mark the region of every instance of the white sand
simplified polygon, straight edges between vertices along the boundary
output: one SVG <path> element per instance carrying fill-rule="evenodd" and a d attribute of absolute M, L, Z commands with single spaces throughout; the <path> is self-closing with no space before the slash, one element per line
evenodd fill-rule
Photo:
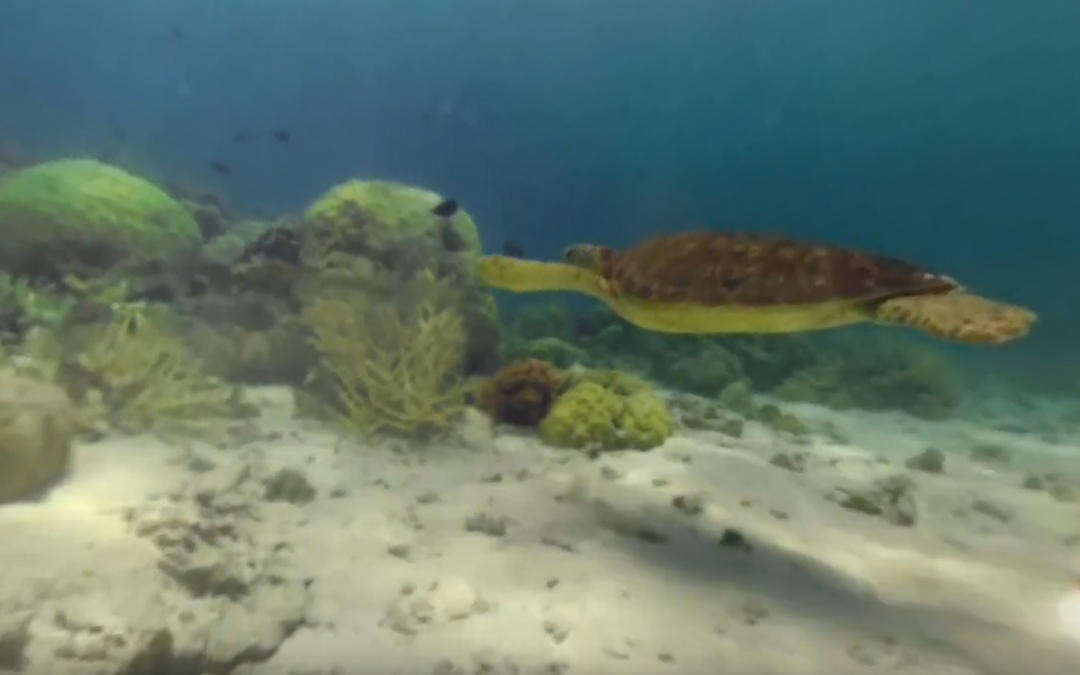
<path fill-rule="evenodd" d="M 492 430 L 475 415 L 452 444 L 427 450 L 361 446 L 288 419 L 287 402 L 278 401 L 261 420 L 187 436 L 117 438 L 81 445 L 71 477 L 38 505 L 0 507 L 0 672 L 106 674 L 161 670 L 176 674 L 493 673 L 840 675 L 865 673 L 1051 675 L 1080 672 L 1080 626 L 1073 635 L 1059 610 L 1079 561 L 1080 507 L 1019 486 L 1029 470 L 1080 468 L 1080 438 L 1051 445 L 1028 435 L 984 431 L 974 425 L 918 423 L 899 415 L 839 414 L 809 407 L 795 409 L 802 418 L 829 420 L 851 439 L 843 445 L 821 439 L 800 446 L 752 423 L 741 440 L 706 432 L 683 435 L 650 453 L 614 453 L 592 462 L 573 452 L 553 450 L 514 430 Z M 898 471 L 917 481 L 918 522 L 908 528 L 840 507 L 830 496 L 838 486 L 857 490 Z M 265 501 L 264 482 L 283 467 L 301 471 L 318 492 L 306 505 Z M 948 454 L 944 476 L 906 471 L 902 461 L 933 443 Z M 1012 463 L 994 468 L 968 459 L 965 448 L 978 441 L 997 441 L 1011 448 Z M 768 462 L 777 451 L 804 452 L 808 467 L 800 474 Z M 718 545 L 728 527 L 742 534 L 750 549 Z"/>

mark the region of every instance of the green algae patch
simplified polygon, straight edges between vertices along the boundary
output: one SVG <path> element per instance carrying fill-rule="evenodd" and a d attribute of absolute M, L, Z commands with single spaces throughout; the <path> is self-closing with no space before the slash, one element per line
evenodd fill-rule
<path fill-rule="evenodd" d="M 387 226 L 396 235 L 402 237 L 420 237 L 432 233 L 442 219 L 431 212 L 444 199 L 439 194 L 425 189 L 389 181 L 371 181 L 351 180 L 334 187 L 312 204 L 305 214 L 307 218 L 327 226 L 352 227 L 358 219 L 358 214 L 365 212 Z M 475 221 L 462 209 L 449 219 L 465 241 L 467 250 L 476 253 L 481 252 L 481 241 Z"/>
<path fill-rule="evenodd" d="M 67 159 L 37 165 L 5 176 L 0 183 L 0 230 L 3 234 L 0 250 L 0 268 L 14 275 L 54 277 L 69 274 L 91 276 L 105 272 L 130 259 L 162 259 L 199 244 L 199 227 L 183 207 L 158 187 L 119 168 L 90 159 Z"/>

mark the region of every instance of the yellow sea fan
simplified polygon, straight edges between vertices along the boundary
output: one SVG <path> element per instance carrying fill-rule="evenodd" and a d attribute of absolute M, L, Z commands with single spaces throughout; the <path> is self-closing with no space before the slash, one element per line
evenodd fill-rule
<path fill-rule="evenodd" d="M 114 308 L 114 318 L 78 358 L 78 364 L 92 380 L 91 385 L 100 390 L 113 421 L 125 426 L 144 426 L 167 420 L 195 420 L 200 418 L 221 416 L 234 407 L 237 397 L 237 391 L 216 378 L 208 376 L 188 354 L 182 342 L 162 329 L 152 320 L 146 318 L 137 306 L 120 305 Z"/>
<path fill-rule="evenodd" d="M 455 422 L 463 408 L 466 388 L 461 373 L 466 337 L 462 317 L 451 308 L 439 308 L 430 300 L 420 301 L 412 311 L 404 311 L 394 303 L 373 305 L 358 294 L 317 299 L 303 314 L 313 333 L 313 343 L 322 357 L 324 366 L 336 379 L 337 393 L 344 408 L 343 419 L 349 426 L 365 433 L 388 431 L 413 435 L 444 432 Z"/>

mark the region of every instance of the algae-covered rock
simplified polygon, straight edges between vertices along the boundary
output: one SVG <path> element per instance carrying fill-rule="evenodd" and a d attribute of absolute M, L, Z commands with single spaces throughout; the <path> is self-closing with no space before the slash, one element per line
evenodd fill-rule
<path fill-rule="evenodd" d="M 70 273 L 82 276 L 94 276 L 130 259 L 161 259 L 194 248 L 200 241 L 200 228 L 184 208 L 158 187 L 118 168 L 89 159 L 68 159 L 37 165 L 6 176 L 0 183 L 0 225 L 3 235 L 0 251 L 0 269 L 15 275 L 54 278 Z"/>
<path fill-rule="evenodd" d="M 781 410 L 778 406 L 771 404 L 765 404 L 760 407 L 754 415 L 759 421 L 777 431 L 797 436 L 803 436 L 809 433 L 809 428 L 799 417 Z"/>
<path fill-rule="evenodd" d="M 61 479 L 69 466 L 72 438 L 76 430 L 74 411 L 65 393 L 58 387 L 8 372 L 0 375 L 0 504 L 29 499 Z"/>
<path fill-rule="evenodd" d="M 696 353 L 678 359 L 671 365 L 668 373 L 671 384 L 677 389 L 706 396 L 715 396 L 734 383 L 742 382 L 745 376 L 739 358 L 718 344 L 707 343 Z"/>
<path fill-rule="evenodd" d="M 356 221 L 359 212 L 366 212 L 401 236 L 414 237 L 436 234 L 441 223 L 447 220 L 452 224 L 464 243 L 463 248 L 478 253 L 482 250 L 478 229 L 472 219 L 463 209 L 446 220 L 435 215 L 431 211 L 444 199 L 439 194 L 420 188 L 389 181 L 372 181 L 352 180 L 334 187 L 311 205 L 305 215 L 307 219 L 328 225 L 337 224 L 345 227 Z"/>
<path fill-rule="evenodd" d="M 264 498 L 268 501 L 287 502 L 296 505 L 303 505 L 312 501 L 317 495 L 317 489 L 313 486 L 304 473 L 293 468 L 282 468 L 267 479 L 264 485 Z"/>

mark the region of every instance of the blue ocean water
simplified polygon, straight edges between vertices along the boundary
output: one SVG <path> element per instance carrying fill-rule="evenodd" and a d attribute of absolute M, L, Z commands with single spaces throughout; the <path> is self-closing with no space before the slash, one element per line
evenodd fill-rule
<path fill-rule="evenodd" d="M 1076 214 L 1080 211 L 1080 44 L 1073 35 L 1080 6 L 1059 0 L 1027 5 L 996 0 L 973 6 L 958 2 L 752 1 L 681 2 L 677 7 L 645 0 L 501 3 L 492 0 L 269 3 L 254 0 L 84 3 L 77 0 L 11 1 L 0 4 L 0 76 L 6 85 L 2 125 L 26 144 L 57 150 L 66 143 L 107 147 L 115 131 L 174 175 L 222 189 L 237 205 L 272 212 L 296 209 L 343 176 L 371 174 L 420 184 L 455 196 L 475 214 L 493 248 L 505 237 L 521 243 L 531 255 L 546 257 L 583 238 L 619 245 L 660 230 L 693 225 L 772 231 L 880 250 L 949 272 L 979 290 L 1036 306 L 1044 318 L 1031 342 L 1059 348 L 1066 359 L 1080 326 L 1075 297 Z M 289 128 L 295 140 L 290 147 L 238 147 L 229 140 L 238 129 Z M 231 163 L 235 175 L 225 182 L 206 168 L 212 158 Z"/>
<path fill-rule="evenodd" d="M 585 241 L 621 247 L 650 235 L 694 227 L 775 233 L 880 252 L 947 273 L 981 294 L 1031 307 L 1041 315 L 1029 338 L 998 348 L 939 346 L 1014 388 L 975 393 L 975 413 L 943 394 L 952 420 L 894 410 L 836 410 L 791 403 L 807 433 L 771 432 L 761 411 L 709 409 L 663 452 L 619 454 L 600 470 L 600 486 L 683 490 L 662 505 L 703 520 L 721 513 L 721 547 L 765 555 L 762 565 L 724 558 L 734 578 L 757 580 L 771 609 L 791 600 L 819 629 L 831 620 L 867 642 L 837 648 L 826 674 L 912 666 L 904 649 L 930 660 L 959 644 L 969 674 L 1062 673 L 1076 664 L 1074 649 L 1038 632 L 1050 619 L 1003 621 L 1002 614 L 1060 594 L 1079 635 L 1080 595 L 1067 593 L 1077 545 L 1076 404 L 1080 335 L 1080 3 L 1063 0 L 679 0 L 97 0 L 0 0 L 0 150 L 42 159 L 89 155 L 221 197 L 235 214 L 269 219 L 301 210 L 332 186 L 353 177 L 400 181 L 455 198 L 475 219 L 489 253 L 512 241 L 531 258 L 557 259 L 568 244 Z M 312 629 L 343 653 L 378 623 L 364 603 L 396 584 L 365 570 L 348 578 L 353 561 L 431 562 L 513 586 L 536 571 L 493 545 L 471 559 L 473 540 L 436 550 L 420 531 L 481 536 L 526 538 L 542 530 L 547 548 L 582 561 L 583 596 L 645 559 L 676 551 L 653 591 L 711 578 L 717 542 L 683 537 L 683 520 L 632 533 L 631 555 L 607 540 L 612 523 L 545 530 L 573 500 L 551 499 L 538 509 L 526 481 L 570 471 L 531 435 L 485 431 L 495 452 L 474 472 L 470 454 L 444 476 L 437 461 L 384 468 L 373 450 L 353 484 L 335 444 L 316 438 L 293 465 L 301 432 L 277 429 L 249 440 L 238 425 L 214 453 L 113 471 L 132 484 L 181 466 L 193 474 L 237 466 L 238 446 L 263 453 L 223 495 L 195 488 L 173 499 L 218 524 L 208 503 L 241 495 L 259 508 L 281 465 L 312 476 L 303 520 L 279 509 L 236 526 L 257 542 L 279 536 L 260 525 L 280 517 L 288 546 L 309 554 L 298 587 L 318 600 L 280 624 Z M 861 481 L 885 465 L 918 478 L 919 495 L 875 482 L 867 519 L 836 488 L 849 461 Z M 885 589 L 910 557 L 917 572 L 890 590 L 923 598 L 910 606 L 853 581 L 865 554 Z M 781 661 L 806 645 L 756 639 L 737 625 L 724 637 Z M 672 670 L 666 649 L 647 656 L 667 672 L 716 672 L 711 660 L 734 655 L 688 632 L 710 665 L 704 670 Z M 234 660 L 176 659 L 196 672 L 225 672 L 252 653 L 242 644 Z M 59 492 L 61 506 L 75 512 L 107 492 L 103 478 L 89 494 Z M 667 622 L 646 590 L 626 616 Z M 738 596 L 739 625 L 763 622 L 769 613 Z M 131 445 L 81 447 L 86 457 L 131 457 Z M 739 432 L 694 446 L 719 415 Z M 679 596 L 687 606 L 744 591 L 712 588 Z M 511 515 L 454 511 L 475 506 L 453 490 L 463 485 L 484 509 L 497 505 Z M 547 593 L 562 583 L 545 569 L 526 581 Z M 393 662 L 399 635 L 371 640 Z M 686 421 L 700 403 L 666 395 Z M 913 398 L 933 396 L 924 371 L 916 374 Z M 533 297 L 498 296 L 505 310 L 528 305 Z M 1050 390 L 1074 398 L 1030 399 L 1016 392 Z M 1030 471 L 1018 460 L 1027 451 L 1048 463 Z M 555 301 L 588 309 L 593 301 L 562 294 Z M 947 455 L 948 471 L 912 464 Z M 364 501 L 381 491 L 405 496 L 401 502 Z M 738 672 L 810 673 L 796 666 Z M 792 420 L 770 403 L 769 423 Z M 877 377 L 873 363 L 851 369 Z M 292 636 L 282 629 L 269 653 Z M 955 607 L 937 612 L 938 594 Z"/>

